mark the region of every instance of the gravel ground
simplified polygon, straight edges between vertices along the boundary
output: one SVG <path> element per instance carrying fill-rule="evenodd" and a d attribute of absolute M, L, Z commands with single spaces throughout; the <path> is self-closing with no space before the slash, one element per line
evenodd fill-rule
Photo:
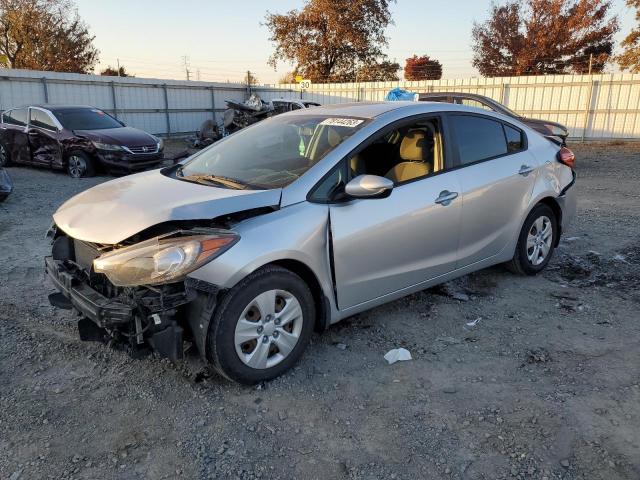
<path fill-rule="evenodd" d="M 574 145 L 578 158 L 579 213 L 546 272 L 535 278 L 517 278 L 498 266 L 347 319 L 314 338 L 299 366 L 283 377 L 256 387 L 241 387 L 211 374 L 195 356 L 175 365 L 149 357 L 138 361 L 100 344 L 79 342 L 73 315 L 48 307 L 50 288 L 43 275 L 43 257 L 51 248 L 43 238 L 54 210 L 68 197 L 108 178 L 73 180 L 63 174 L 27 168 L 10 168 L 16 189 L 0 209 L 0 479 L 281 478 L 330 479 L 502 478 L 541 479 L 640 479 L 640 220 L 640 143 Z M 401 346 L 410 350 L 415 360 L 388 366 L 382 357 L 387 350 Z"/>

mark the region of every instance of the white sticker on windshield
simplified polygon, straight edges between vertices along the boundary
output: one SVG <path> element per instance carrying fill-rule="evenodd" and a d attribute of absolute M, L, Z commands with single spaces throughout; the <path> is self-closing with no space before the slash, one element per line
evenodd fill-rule
<path fill-rule="evenodd" d="M 353 128 L 359 125 L 365 121 L 363 120 L 351 118 L 328 118 L 319 123 L 321 125 L 334 126 L 339 126 L 344 127 Z"/>

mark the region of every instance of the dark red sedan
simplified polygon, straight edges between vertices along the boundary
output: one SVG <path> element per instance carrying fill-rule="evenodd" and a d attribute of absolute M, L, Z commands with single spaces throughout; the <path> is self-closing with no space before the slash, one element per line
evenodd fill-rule
<path fill-rule="evenodd" d="M 2 113 L 0 124 L 0 167 L 6 166 L 12 163 L 34 165 L 57 169 L 64 169 L 74 178 L 94 175 L 101 168 L 106 171 L 116 173 L 128 173 L 147 169 L 155 166 L 163 160 L 163 140 L 138 129 L 126 126 L 121 122 L 98 108 L 86 106 L 38 105 L 7 110 Z"/>

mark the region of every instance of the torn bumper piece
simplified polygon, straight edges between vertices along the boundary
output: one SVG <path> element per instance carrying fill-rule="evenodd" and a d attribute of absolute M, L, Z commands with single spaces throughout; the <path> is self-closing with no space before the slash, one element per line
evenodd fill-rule
<path fill-rule="evenodd" d="M 70 300 L 72 306 L 84 316 L 88 318 L 101 328 L 110 327 L 135 321 L 132 307 L 105 297 L 85 283 L 78 280 L 74 274 L 65 268 L 62 261 L 57 261 L 50 257 L 45 257 L 45 264 L 46 273 L 60 293 Z M 52 305 L 60 308 L 60 304 L 55 304 L 55 299 L 50 299 Z"/>
<path fill-rule="evenodd" d="M 119 338 L 129 343 L 131 353 L 135 354 L 149 346 L 162 357 L 175 361 L 183 357 L 183 341 L 185 334 L 184 326 L 192 335 L 187 336 L 193 341 L 204 356 L 206 333 L 207 328 L 199 328 L 192 332 L 192 321 L 183 319 L 200 306 L 199 296 L 216 297 L 217 287 L 197 280 L 186 279 L 184 290 L 178 292 L 141 295 L 121 295 L 110 298 L 93 288 L 84 278 L 61 260 L 56 260 L 52 257 L 45 257 L 46 273 L 59 292 L 50 295 L 49 300 L 52 305 L 59 308 L 74 308 L 83 318 L 77 323 L 81 341 L 102 341 L 109 338 Z M 200 325 L 209 323 L 197 315 Z"/>

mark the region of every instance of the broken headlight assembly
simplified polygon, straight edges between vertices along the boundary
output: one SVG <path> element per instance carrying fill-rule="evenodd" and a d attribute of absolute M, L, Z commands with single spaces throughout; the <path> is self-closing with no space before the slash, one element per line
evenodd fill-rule
<path fill-rule="evenodd" d="M 236 243 L 240 237 L 232 231 L 221 230 L 209 235 L 198 235 L 171 237 L 158 237 L 127 247 L 114 250 L 93 260 L 94 272 L 105 274 L 111 283 L 117 286 L 124 287 L 165 284 L 182 280 L 185 276 L 223 253 Z"/>

